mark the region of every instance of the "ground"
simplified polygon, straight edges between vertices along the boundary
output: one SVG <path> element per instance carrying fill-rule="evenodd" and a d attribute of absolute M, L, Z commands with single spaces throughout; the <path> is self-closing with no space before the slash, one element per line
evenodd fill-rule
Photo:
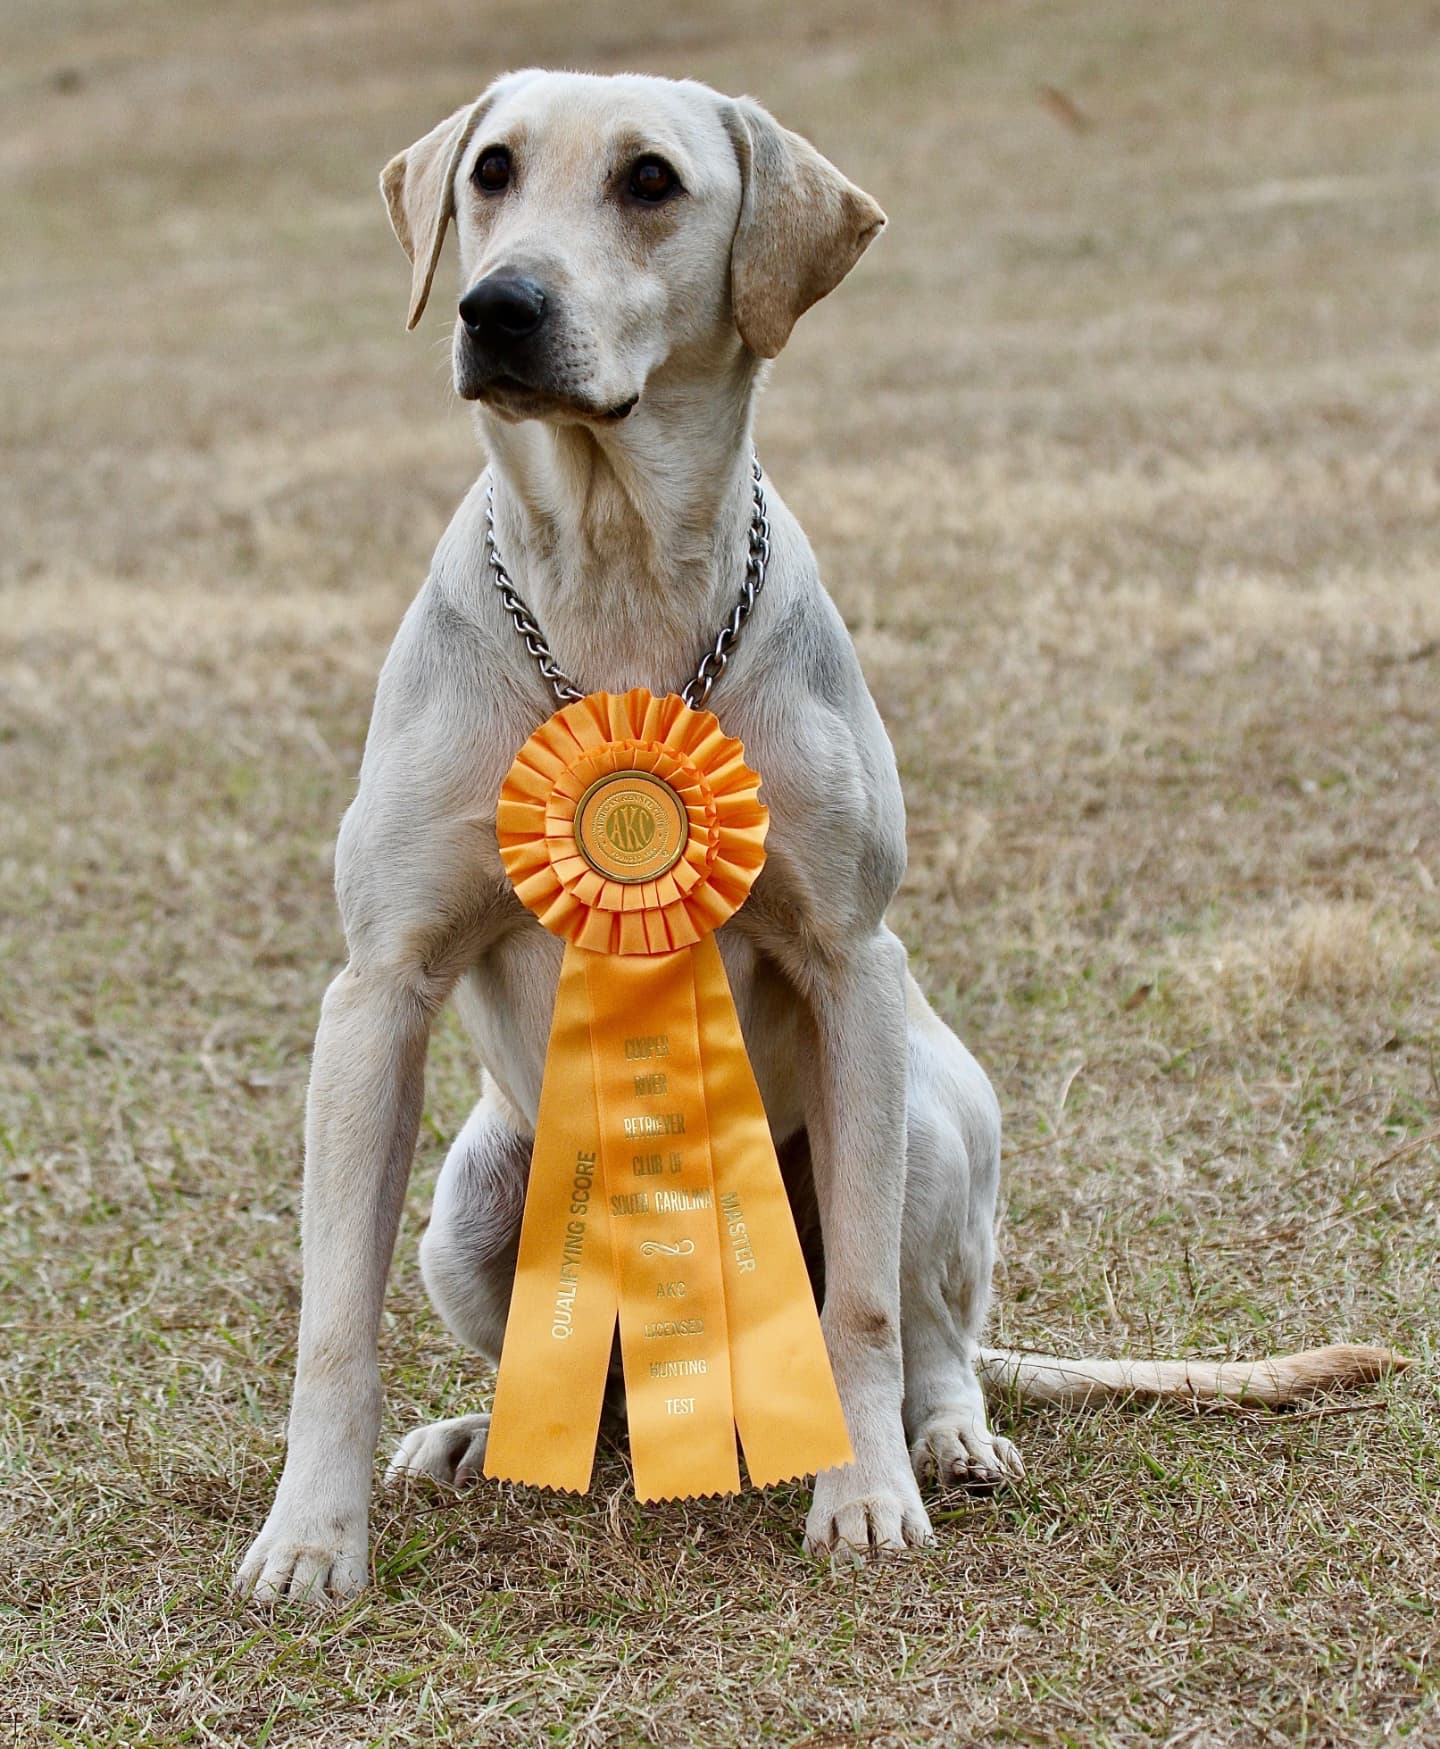
<path fill-rule="evenodd" d="M 759 4 L 238 4 L 15 0 L 0 30 L 4 531 L 0 563 L 0 1502 L 0 1731 L 20 1744 L 1136 1744 L 1440 1742 L 1434 1335 L 1440 1316 L 1440 766 L 1439 11 L 1413 0 L 1154 8 L 1135 0 Z M 995 1077 L 1008 1123 L 996 1337 L 1055 1350 L 1240 1356 L 1334 1340 L 1391 1341 L 1421 1361 L 1402 1383 L 1310 1415 L 998 1412 L 1027 1457 L 1028 1480 L 995 1499 L 939 1498 L 934 1552 L 836 1575 L 801 1554 L 802 1490 L 641 1511 L 614 1451 L 583 1502 L 482 1485 L 464 1499 L 376 1500 L 373 1589 L 320 1620 L 237 1605 L 227 1586 L 278 1473 L 295 1332 L 301 1104 L 317 1000 L 342 951 L 330 893 L 332 837 L 352 788 L 378 661 L 478 454 L 445 380 L 446 298 L 406 337 L 407 270 L 374 190 L 379 165 L 508 64 L 689 73 L 760 97 L 882 200 L 892 228 L 780 358 L 758 419 L 764 461 L 810 532 L 896 744 L 910 811 L 911 867 L 893 916 L 938 1004 Z M 483 1404 L 490 1380 L 456 1351 L 423 1299 L 414 1253 L 439 1161 L 475 1093 L 475 1067 L 449 1018 L 434 1047 L 423 1135 L 384 1326 L 385 1448 L 414 1423 Z"/>

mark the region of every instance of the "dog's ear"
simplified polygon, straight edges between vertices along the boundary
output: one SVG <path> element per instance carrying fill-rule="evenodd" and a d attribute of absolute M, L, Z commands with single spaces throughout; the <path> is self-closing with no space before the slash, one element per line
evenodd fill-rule
<path fill-rule="evenodd" d="M 744 343 L 763 359 L 780 352 L 799 316 L 838 285 L 887 221 L 883 210 L 803 138 L 780 126 L 763 107 L 744 97 L 727 104 L 724 118 L 739 161 L 742 183 L 742 203 L 731 255 L 731 291 L 735 322 Z"/>
<path fill-rule="evenodd" d="M 381 173 L 380 184 L 394 230 L 413 266 L 407 329 L 413 329 L 424 311 L 441 253 L 445 233 L 454 211 L 454 178 L 461 157 L 488 103 L 488 95 L 458 110 L 407 149 L 390 160 Z"/>
<path fill-rule="evenodd" d="M 412 283 L 407 328 L 414 329 L 426 305 L 450 219 L 454 216 L 454 180 L 462 157 L 479 124 L 498 96 L 535 76 L 534 68 L 498 79 L 473 103 L 458 110 L 387 164 L 381 174 L 380 185 L 394 231 L 412 263 Z"/>

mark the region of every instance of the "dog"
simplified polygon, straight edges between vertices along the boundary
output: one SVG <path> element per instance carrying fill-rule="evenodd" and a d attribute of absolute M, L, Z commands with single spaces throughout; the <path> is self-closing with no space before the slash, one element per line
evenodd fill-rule
<path fill-rule="evenodd" d="M 287 1454 L 271 1514 L 242 1561 L 236 1585 L 260 1599 L 348 1597 L 368 1579 L 367 1506 L 383 1405 L 375 1338 L 419 1121 L 428 1034 L 452 997 L 484 1063 L 483 1093 L 445 1160 L 420 1254 L 427 1291 L 452 1333 L 491 1363 L 500 1356 L 562 946 L 516 900 L 496 847 L 496 797 L 515 752 L 557 703 L 497 591 L 486 527 L 558 668 L 582 690 L 677 689 L 729 616 L 746 569 L 753 510 L 751 423 L 757 384 L 801 315 L 842 281 L 886 223 L 878 204 L 756 103 L 685 81 L 529 71 L 504 76 L 385 166 L 380 185 L 411 267 L 410 328 L 426 308 L 448 226 L 458 231 L 462 287 L 452 345 L 455 391 L 472 405 L 490 465 L 457 511 L 382 669 L 356 797 L 339 830 L 335 883 L 350 959 L 324 996 L 307 1103 L 302 1308 Z M 984 1349 L 1001 1143 L 1000 1107 L 983 1070 L 928 1005 L 885 918 L 906 864 L 904 805 L 890 744 L 807 540 L 767 479 L 770 551 L 766 586 L 715 690 L 713 706 L 763 777 L 771 821 L 766 864 L 749 900 L 717 938 L 797 1214 L 811 1213 L 823 1255 L 823 1327 L 855 1461 L 817 1476 L 803 1540 L 816 1555 L 864 1556 L 931 1542 L 921 1484 L 994 1486 L 1024 1474 L 1017 1448 L 988 1425 L 983 1381 L 1056 1402 L 1142 1393 L 1277 1402 L 1384 1371 L 1384 1350 L 1329 1350 L 1246 1366 L 1063 1361 Z M 399 1446 L 390 1473 L 461 1484 L 480 1473 L 489 1416 L 476 1413 L 416 1431 Z"/>

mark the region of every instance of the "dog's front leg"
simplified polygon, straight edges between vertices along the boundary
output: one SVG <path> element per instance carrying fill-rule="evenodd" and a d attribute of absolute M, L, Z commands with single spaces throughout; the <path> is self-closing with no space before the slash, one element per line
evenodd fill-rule
<path fill-rule="evenodd" d="M 243 1560 L 236 1579 L 237 1588 L 267 1602 L 287 1595 L 315 1602 L 352 1595 L 366 1583 L 371 1472 L 383 1405 L 376 1354 L 379 1316 L 423 1100 L 424 1063 L 432 1017 L 442 998 L 420 973 L 351 965 L 329 988 L 323 1003 L 313 1062 L 307 1110 L 302 1236 L 303 1284 L 298 1356 L 284 1468 L 271 1514 Z"/>
<path fill-rule="evenodd" d="M 906 1159 L 906 1042 L 903 946 L 884 928 L 820 972 L 812 991 L 817 1043 L 809 1116 L 812 1159 L 824 1250 L 826 1287 L 822 1321 L 856 1462 L 818 1476 L 807 1525 L 805 1546 L 814 1553 L 862 1553 L 928 1544 L 932 1533 L 909 1462 L 902 1420 L 903 1374 L 900 1323 L 900 1266 Z"/>

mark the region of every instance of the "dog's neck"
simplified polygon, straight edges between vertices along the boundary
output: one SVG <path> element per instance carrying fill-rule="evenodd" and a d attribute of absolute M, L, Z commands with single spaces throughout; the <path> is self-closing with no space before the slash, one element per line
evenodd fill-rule
<path fill-rule="evenodd" d="M 482 411 L 478 418 L 494 476 L 497 541 L 512 579 L 534 614 L 560 666 L 582 690 L 677 689 L 688 679 L 741 590 L 752 510 L 750 426 L 753 372 L 700 393 L 692 382 L 688 395 L 652 383 L 629 418 L 604 427 L 531 421 L 510 425 Z"/>

